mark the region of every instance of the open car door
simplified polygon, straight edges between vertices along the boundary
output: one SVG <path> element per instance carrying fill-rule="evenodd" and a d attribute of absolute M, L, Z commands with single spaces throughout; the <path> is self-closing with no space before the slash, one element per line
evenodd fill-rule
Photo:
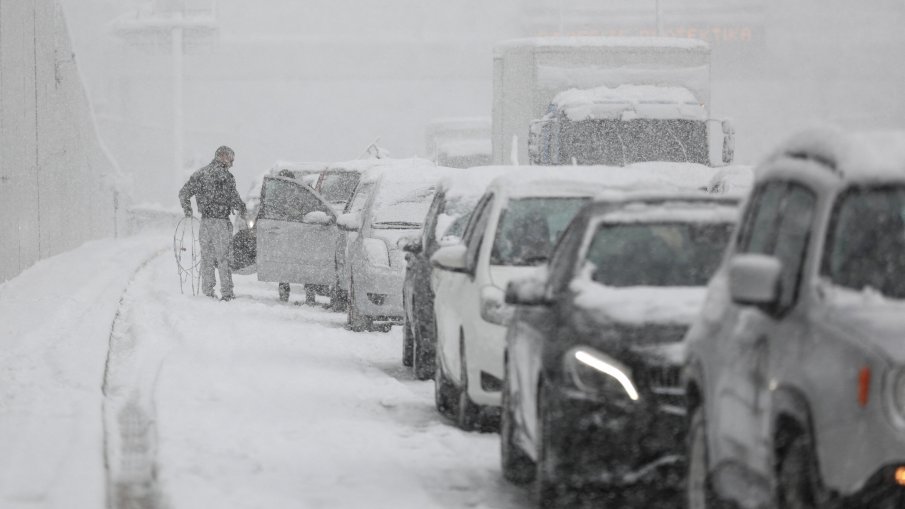
<path fill-rule="evenodd" d="M 266 177 L 262 188 L 261 207 L 256 225 L 257 231 L 257 272 L 259 281 L 332 286 L 335 282 L 334 251 L 339 235 L 335 214 L 329 205 L 314 190 L 298 181 L 287 177 Z"/>

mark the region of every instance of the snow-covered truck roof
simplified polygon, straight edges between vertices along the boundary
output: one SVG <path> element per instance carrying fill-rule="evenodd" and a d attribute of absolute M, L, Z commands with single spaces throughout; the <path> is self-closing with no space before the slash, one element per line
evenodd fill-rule
<path fill-rule="evenodd" d="M 573 196 L 596 196 L 608 190 L 634 192 L 660 189 L 683 190 L 705 190 L 715 172 L 714 168 L 692 163 L 640 163 L 623 167 L 601 166 L 535 166 L 519 167 L 514 171 L 507 172 L 494 180 L 488 187 L 511 197 L 572 195 Z M 512 166 L 494 167 L 485 168 L 513 168 Z M 475 172 L 483 169 L 475 168 Z"/>
<path fill-rule="evenodd" d="M 678 87 L 647 85 L 620 85 L 614 88 L 603 86 L 585 90 L 577 89 L 569 89 L 556 95 L 551 103 L 555 110 L 564 114 L 572 121 L 613 119 L 630 120 L 638 118 L 649 119 L 679 119 L 699 121 L 706 121 L 708 117 L 707 111 L 690 90 L 684 87 Z"/>
<path fill-rule="evenodd" d="M 643 48 L 669 49 L 687 51 L 710 52 L 710 45 L 701 40 L 689 38 L 655 37 L 611 37 L 589 36 L 578 36 L 576 37 L 543 37 L 521 38 L 508 40 L 497 43 L 494 48 L 494 56 L 500 56 L 510 51 L 515 51 L 525 48 L 549 49 L 591 47 L 598 48 L 636 49 Z"/>

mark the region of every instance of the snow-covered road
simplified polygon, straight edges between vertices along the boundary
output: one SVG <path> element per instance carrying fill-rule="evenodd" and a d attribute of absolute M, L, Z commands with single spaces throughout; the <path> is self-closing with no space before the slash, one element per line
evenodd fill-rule
<path fill-rule="evenodd" d="M 460 432 L 433 410 L 433 383 L 415 381 L 400 365 L 401 339 L 398 327 L 388 333 L 357 334 L 344 329 L 345 317 L 322 308 L 277 301 L 275 285 L 258 283 L 253 277 L 236 277 L 237 300 L 227 303 L 179 294 L 171 256 L 162 255 L 139 271 L 122 300 L 107 372 L 106 405 L 109 462 L 114 480 L 127 484 L 156 469 L 155 506 L 178 508 L 212 507 L 227 508 L 327 507 L 331 508 L 530 507 L 530 494 L 506 483 L 499 474 L 498 435 Z"/>

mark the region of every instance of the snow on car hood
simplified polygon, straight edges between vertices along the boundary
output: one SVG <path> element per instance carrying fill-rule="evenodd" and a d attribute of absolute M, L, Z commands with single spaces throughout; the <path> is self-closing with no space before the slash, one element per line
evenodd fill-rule
<path fill-rule="evenodd" d="M 571 289 L 576 293 L 575 305 L 586 310 L 592 310 L 612 322 L 637 325 L 654 323 L 661 324 L 675 324 L 690 325 L 700 312 L 706 297 L 706 287 L 608 287 L 589 280 L 578 278 L 571 283 Z"/>
<path fill-rule="evenodd" d="M 905 313 L 905 301 L 889 299 L 870 289 L 860 291 L 828 285 L 824 289 L 829 304 L 827 320 L 833 326 L 856 336 L 856 339 L 876 345 L 899 362 L 905 361 L 905 344 L 902 340 L 902 326 Z"/>

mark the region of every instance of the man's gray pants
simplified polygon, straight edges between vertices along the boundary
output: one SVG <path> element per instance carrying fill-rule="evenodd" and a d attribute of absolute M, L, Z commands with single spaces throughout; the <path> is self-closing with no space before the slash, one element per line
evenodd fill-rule
<path fill-rule="evenodd" d="M 200 229 L 201 261 L 201 283 L 203 295 L 212 296 L 216 282 L 215 275 L 215 267 L 219 272 L 222 297 L 233 297 L 233 285 L 229 263 L 232 258 L 232 235 L 233 227 L 229 219 L 202 218 Z"/>

